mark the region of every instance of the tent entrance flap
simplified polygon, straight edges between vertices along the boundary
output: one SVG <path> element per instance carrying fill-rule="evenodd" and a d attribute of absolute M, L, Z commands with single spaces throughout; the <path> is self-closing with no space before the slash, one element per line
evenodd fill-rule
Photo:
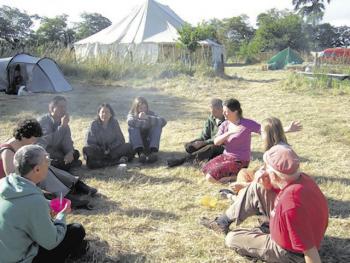
<path fill-rule="evenodd" d="M 4 90 L 9 92 L 10 94 L 12 90 L 18 90 L 18 83 L 15 83 L 14 80 L 22 79 L 22 83 L 19 85 L 25 85 L 30 92 L 46 92 L 51 93 L 60 92 L 64 92 L 72 90 L 71 86 L 67 81 L 56 63 L 52 59 L 46 58 L 42 58 L 42 59 L 31 56 L 27 54 L 21 53 L 9 58 L 0 59 L 0 90 Z M 16 75 L 20 74 L 20 79 Z M 21 71 L 17 71 L 19 67 Z"/>

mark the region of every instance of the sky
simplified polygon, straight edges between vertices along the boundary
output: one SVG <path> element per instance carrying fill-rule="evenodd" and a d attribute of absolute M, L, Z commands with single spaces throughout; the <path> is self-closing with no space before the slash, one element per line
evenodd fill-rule
<path fill-rule="evenodd" d="M 184 20 L 194 25 L 204 20 L 208 20 L 214 18 L 222 19 L 245 14 L 249 16 L 251 25 L 255 27 L 255 20 L 257 15 L 272 8 L 293 10 L 292 0 L 202 0 L 157 0 L 161 3 L 167 5 Z M 18 8 L 22 11 L 26 11 L 28 15 L 37 14 L 41 16 L 53 17 L 64 13 L 69 15 L 69 22 L 78 22 L 80 19 L 80 14 L 84 12 L 93 13 L 99 13 L 114 22 L 115 22 L 127 15 L 134 6 L 139 4 L 146 0 L 61 0 L 57 1 L 43 0 L 0 0 L 0 6 L 5 5 Z M 330 4 L 326 4 L 326 10 L 323 22 L 328 22 L 335 26 L 345 25 L 350 26 L 350 0 L 332 0 Z"/>

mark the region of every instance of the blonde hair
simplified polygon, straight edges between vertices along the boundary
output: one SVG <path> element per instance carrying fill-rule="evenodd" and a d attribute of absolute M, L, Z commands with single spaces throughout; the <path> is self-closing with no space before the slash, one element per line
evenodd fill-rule
<path fill-rule="evenodd" d="M 272 117 L 263 120 L 261 125 L 261 129 L 266 133 L 266 137 L 264 141 L 264 149 L 265 151 L 269 150 L 272 146 L 282 143 L 289 145 L 286 137 L 284 131 L 281 121 L 278 118 Z"/>
<path fill-rule="evenodd" d="M 131 108 L 129 112 L 130 113 L 135 115 L 139 113 L 138 110 L 138 106 L 142 105 L 140 104 L 145 104 L 147 106 L 147 110 L 149 110 L 148 104 L 147 100 L 143 97 L 136 97 L 133 102 Z"/>

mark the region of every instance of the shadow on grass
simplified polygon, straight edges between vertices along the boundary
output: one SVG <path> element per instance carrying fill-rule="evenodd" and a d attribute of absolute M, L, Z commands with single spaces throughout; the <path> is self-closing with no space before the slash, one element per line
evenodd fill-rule
<path fill-rule="evenodd" d="M 168 184 L 176 182 L 184 183 L 188 184 L 192 184 L 192 181 L 189 180 L 184 178 L 174 177 L 157 177 L 146 175 L 142 173 L 133 171 L 134 172 L 127 172 L 121 175 L 114 177 L 114 180 L 121 181 L 125 182 L 129 184 Z"/>
<path fill-rule="evenodd" d="M 250 79 L 242 78 L 239 80 L 244 81 L 250 82 L 261 83 L 271 83 L 276 82 L 281 80 L 279 79 L 262 79 L 264 80 L 258 79 L 260 80 L 256 79 Z"/>
<path fill-rule="evenodd" d="M 323 263 L 324 262 L 331 263 L 335 263 L 350 262 L 350 239 L 341 238 L 328 236 L 325 236 L 324 240 L 321 247 L 320 254 Z"/>
<path fill-rule="evenodd" d="M 97 194 L 96 196 L 91 198 L 90 200 L 90 204 L 91 204 L 93 208 L 92 210 L 80 209 L 74 210 L 74 214 L 84 215 L 88 215 L 105 214 L 106 215 L 116 211 L 121 205 L 121 203 L 110 200 L 109 200 L 107 196 L 101 194 Z"/>
<path fill-rule="evenodd" d="M 258 151 L 253 151 L 251 155 L 252 155 L 253 160 L 256 160 L 263 161 L 263 154 L 265 153 Z M 308 158 L 299 156 L 300 162 L 310 162 L 310 159 Z"/>
<path fill-rule="evenodd" d="M 113 252 L 118 255 L 112 257 L 107 254 L 111 249 L 109 245 L 106 241 L 100 239 L 100 238 L 93 236 L 95 237 L 88 237 L 90 247 L 88 253 L 78 260 L 72 261 L 74 260 L 68 260 L 65 262 L 70 263 L 100 263 L 141 263 L 146 262 L 146 255 L 141 253 L 121 251 Z"/>
<path fill-rule="evenodd" d="M 314 179 L 315 177 L 315 181 L 319 184 L 331 182 L 334 183 L 339 183 L 345 185 L 350 185 L 350 178 L 340 178 L 336 177 L 320 176 L 313 176 Z"/>
<path fill-rule="evenodd" d="M 340 218 L 346 218 L 350 217 L 350 201 L 344 201 L 336 200 L 328 198 L 329 212 L 329 213 L 331 217 Z"/>
<path fill-rule="evenodd" d="M 149 209 L 129 208 L 125 209 L 121 208 L 118 208 L 117 211 L 119 214 L 126 215 L 133 218 L 143 217 L 147 217 L 152 219 L 155 220 L 160 220 L 164 219 L 171 220 L 175 220 L 180 219 L 178 218 L 180 217 L 173 213 L 169 212 L 165 212 L 160 210 L 154 209 Z"/>

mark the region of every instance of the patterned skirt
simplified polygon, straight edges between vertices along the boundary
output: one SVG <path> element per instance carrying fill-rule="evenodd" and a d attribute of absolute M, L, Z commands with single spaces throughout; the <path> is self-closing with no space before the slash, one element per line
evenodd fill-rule
<path fill-rule="evenodd" d="M 238 160 L 234 157 L 228 154 L 222 154 L 207 162 L 202 168 L 202 170 L 204 174 L 210 174 L 215 180 L 219 180 L 224 177 L 232 176 L 236 176 L 241 169 L 243 168 L 247 168 L 249 164 L 249 161 L 244 161 Z"/>

